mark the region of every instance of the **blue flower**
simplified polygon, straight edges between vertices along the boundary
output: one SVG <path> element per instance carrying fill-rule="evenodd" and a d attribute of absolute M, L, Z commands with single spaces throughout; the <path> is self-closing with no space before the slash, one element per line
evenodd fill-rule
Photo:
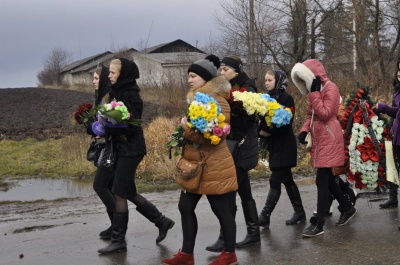
<path fill-rule="evenodd" d="M 204 104 L 206 104 L 211 100 L 209 96 L 206 94 L 200 92 L 196 92 L 195 95 L 194 100 L 195 100 Z"/>

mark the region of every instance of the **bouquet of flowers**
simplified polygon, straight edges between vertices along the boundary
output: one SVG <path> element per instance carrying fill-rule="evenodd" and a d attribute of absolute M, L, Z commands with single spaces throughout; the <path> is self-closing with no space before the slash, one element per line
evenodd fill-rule
<path fill-rule="evenodd" d="M 212 97 L 206 94 L 200 92 L 196 92 L 193 102 L 189 105 L 188 114 L 188 120 L 187 124 L 190 128 L 194 128 L 203 134 L 204 138 L 211 140 L 211 144 L 215 145 L 219 144 L 222 136 L 230 134 L 230 125 L 225 122 L 225 116 L 221 112 L 221 108 L 217 101 Z"/>
<path fill-rule="evenodd" d="M 193 128 L 197 131 L 202 133 L 204 138 L 210 139 L 212 145 L 217 145 L 221 140 L 221 136 L 230 134 L 230 125 L 225 122 L 225 116 L 221 112 L 221 108 L 216 100 L 212 97 L 206 94 L 200 92 L 196 92 L 193 102 L 189 106 L 187 114 L 188 118 L 187 124 L 189 128 Z M 171 159 L 171 150 L 175 148 L 174 156 L 178 156 L 181 150 L 177 147 L 181 147 L 186 143 L 197 145 L 189 141 L 183 137 L 183 130 L 182 126 L 177 126 L 166 145 L 169 150 Z"/>
<path fill-rule="evenodd" d="M 292 116 L 291 110 L 279 104 L 276 100 L 272 98 L 267 94 L 255 93 L 244 91 L 235 91 L 231 94 L 233 95 L 233 100 L 243 103 L 243 109 L 250 115 L 256 115 L 261 118 L 265 118 L 266 122 L 268 126 L 273 126 L 280 127 L 289 124 Z"/>
<path fill-rule="evenodd" d="M 122 101 L 116 101 L 115 99 L 109 103 L 100 106 L 97 111 L 97 120 L 99 121 L 93 123 L 92 128 L 93 131 L 96 135 L 103 136 L 105 135 L 105 131 L 104 126 L 112 127 L 117 128 L 126 128 L 130 125 L 138 126 L 142 123 L 140 119 L 132 119 L 130 114 L 127 108 Z"/>
<path fill-rule="evenodd" d="M 384 142 L 387 137 L 390 137 L 390 133 L 385 127 L 385 122 L 379 119 L 377 115 L 370 109 L 370 104 L 366 101 L 370 101 L 368 97 L 368 90 L 359 88 L 353 96 L 348 106 L 342 123 L 342 127 L 345 131 L 345 159 L 348 176 L 349 181 L 355 183 L 355 187 L 360 189 L 364 188 L 369 189 L 374 189 L 383 185 L 386 183 L 385 172 L 385 147 Z"/>
<path fill-rule="evenodd" d="M 95 121 L 96 119 L 96 115 L 97 109 L 92 106 L 89 102 L 78 107 L 77 111 L 74 113 L 74 117 L 77 123 L 80 124 L 84 124 L 85 126 Z"/>

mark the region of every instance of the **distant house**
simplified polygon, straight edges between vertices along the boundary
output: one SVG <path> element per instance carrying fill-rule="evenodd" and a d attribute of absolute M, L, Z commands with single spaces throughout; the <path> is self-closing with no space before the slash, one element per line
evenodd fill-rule
<path fill-rule="evenodd" d="M 197 60 L 205 58 L 205 53 L 201 50 L 179 39 L 171 42 L 160 44 L 155 46 L 143 49 L 140 53 L 133 54 L 133 59 L 137 64 L 139 68 L 141 77 L 138 81 L 140 84 L 161 86 L 173 83 L 175 84 L 184 82 L 187 77 L 187 69 L 190 64 Z"/>
<path fill-rule="evenodd" d="M 92 72 L 101 64 L 108 65 L 111 60 L 117 57 L 122 57 L 134 60 L 139 67 L 140 77 L 138 80 L 139 85 L 150 85 L 161 86 L 172 81 L 176 83 L 187 79 L 187 74 L 186 70 L 191 63 L 205 57 L 205 52 L 179 39 L 168 43 L 161 44 L 138 51 L 132 48 L 117 54 L 114 54 L 109 51 L 91 56 L 74 62 L 68 65 L 61 70 L 61 74 L 63 83 L 71 85 L 84 84 L 89 84 L 92 79 Z"/>

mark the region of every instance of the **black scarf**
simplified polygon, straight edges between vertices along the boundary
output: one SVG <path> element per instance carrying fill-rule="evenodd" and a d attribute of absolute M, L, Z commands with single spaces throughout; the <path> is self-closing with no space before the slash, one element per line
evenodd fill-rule
<path fill-rule="evenodd" d="M 121 67 L 120 74 L 115 84 L 111 85 L 111 90 L 114 92 L 128 85 L 131 86 L 137 87 L 136 83 L 136 79 L 139 78 L 139 70 L 135 62 L 129 60 L 124 58 L 118 58 L 121 62 Z"/>

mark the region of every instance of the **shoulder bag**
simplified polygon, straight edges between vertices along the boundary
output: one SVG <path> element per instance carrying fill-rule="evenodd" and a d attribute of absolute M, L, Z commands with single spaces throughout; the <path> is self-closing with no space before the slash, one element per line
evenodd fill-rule
<path fill-rule="evenodd" d="M 193 162 L 188 160 L 182 155 L 180 159 L 176 165 L 177 172 L 176 179 L 176 183 L 186 190 L 192 191 L 198 189 L 203 171 L 203 170 L 207 170 L 206 163 L 206 159 L 202 151 L 198 150 L 200 158 L 200 161 L 195 161 Z"/>
<path fill-rule="evenodd" d="M 91 143 L 87 152 L 87 160 L 92 162 L 97 161 L 98 158 L 100 154 L 101 149 L 107 144 L 103 142 L 98 142 L 96 138 L 94 138 L 94 139 Z"/>
<path fill-rule="evenodd" d="M 115 166 L 117 157 L 116 158 L 116 154 L 114 150 L 113 142 L 110 138 L 110 140 L 106 141 L 105 145 L 101 150 L 98 158 L 96 162 L 95 160 L 95 165 L 96 167 L 108 170 L 113 170 Z"/>

